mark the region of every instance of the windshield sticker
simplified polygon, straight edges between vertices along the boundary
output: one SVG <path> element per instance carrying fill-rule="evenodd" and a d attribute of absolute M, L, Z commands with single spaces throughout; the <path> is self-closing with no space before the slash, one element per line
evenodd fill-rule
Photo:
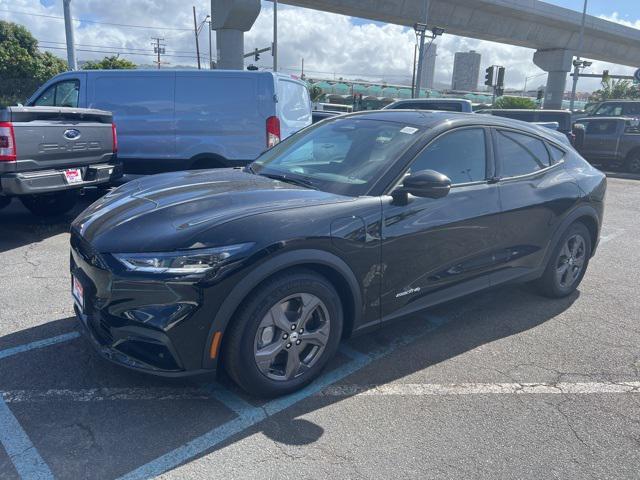
<path fill-rule="evenodd" d="M 417 128 L 406 126 L 400 130 L 401 133 L 410 134 L 412 135 L 413 134 L 418 131 L 418 128 Z"/>

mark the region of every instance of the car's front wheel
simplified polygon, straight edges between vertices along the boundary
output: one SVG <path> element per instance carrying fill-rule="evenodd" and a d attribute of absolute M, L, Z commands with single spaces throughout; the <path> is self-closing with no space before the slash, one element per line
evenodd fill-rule
<path fill-rule="evenodd" d="M 300 269 L 277 275 L 268 280 L 254 291 L 232 321 L 225 335 L 223 355 L 223 362 L 228 373 L 235 382 L 249 393 L 260 396 L 278 396 L 298 390 L 317 378 L 337 349 L 342 333 L 343 317 L 340 298 L 332 284 L 325 278 L 311 271 Z"/>
<path fill-rule="evenodd" d="M 592 246 L 590 233 L 583 223 L 578 222 L 571 225 L 564 234 L 554 250 L 542 276 L 537 283 L 539 288 L 544 295 L 553 298 L 560 298 L 569 295 L 577 288 L 585 274 L 591 255 Z"/>

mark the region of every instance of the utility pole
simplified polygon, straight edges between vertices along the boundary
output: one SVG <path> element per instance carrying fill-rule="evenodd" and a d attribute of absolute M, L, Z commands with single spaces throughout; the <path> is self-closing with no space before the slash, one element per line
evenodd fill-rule
<path fill-rule="evenodd" d="M 208 30 L 209 50 L 209 68 L 213 70 L 212 50 L 212 24 L 210 19 L 208 22 Z"/>
<path fill-rule="evenodd" d="M 419 51 L 418 63 L 416 77 L 416 89 L 417 95 L 415 95 L 416 99 L 420 97 L 420 87 L 424 62 L 424 58 L 425 54 L 424 50 L 425 36 L 427 25 L 429 5 L 429 0 L 424 0 L 424 28 L 420 28 L 419 48 L 418 53 Z"/>
<path fill-rule="evenodd" d="M 68 68 L 73 71 L 77 70 L 77 65 L 75 47 L 74 33 L 72 21 L 71 6 L 71 0 L 64 0 L 63 4 L 65 27 L 66 40 L 68 64 Z"/>
<path fill-rule="evenodd" d="M 274 4 L 273 30 L 273 43 L 272 47 L 273 63 L 273 72 L 277 72 L 278 68 L 278 46 L 277 23 L 278 1 L 274 0 L 273 4 Z"/>
<path fill-rule="evenodd" d="M 417 40 L 416 38 L 416 42 L 414 45 L 413 67 L 412 79 L 412 83 L 411 94 L 412 98 L 415 98 L 416 75 L 416 71 L 417 49 Z"/>
<path fill-rule="evenodd" d="M 302 58 L 301 61 L 301 79 L 305 80 L 304 79 L 305 77 L 304 70 L 304 58 Z"/>
<path fill-rule="evenodd" d="M 579 76 L 580 68 L 582 64 L 580 57 L 581 52 L 583 47 L 583 41 L 585 24 L 587 7 L 587 0 L 584 0 L 582 19 L 580 31 L 579 36 L 579 42 L 577 56 L 576 60 L 573 63 L 574 67 L 571 98 L 570 101 L 570 110 L 573 111 L 577 87 Z"/>
<path fill-rule="evenodd" d="M 157 69 L 160 69 L 161 65 L 161 54 L 165 54 L 165 48 L 163 47 L 167 46 L 163 43 L 164 39 L 165 38 L 153 37 L 152 38 L 153 41 L 152 44 L 154 47 L 154 52 L 157 56 L 157 60 L 155 62 L 157 65 Z"/>
<path fill-rule="evenodd" d="M 194 29 L 196 46 L 197 62 L 198 67 L 199 71 L 201 69 L 200 52 L 199 47 L 198 32 L 198 28 L 196 16 L 196 10 L 194 5 L 193 7 L 193 11 Z"/>

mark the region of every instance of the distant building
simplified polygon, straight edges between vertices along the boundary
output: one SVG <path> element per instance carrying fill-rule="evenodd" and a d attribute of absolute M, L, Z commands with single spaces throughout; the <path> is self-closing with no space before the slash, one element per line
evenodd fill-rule
<path fill-rule="evenodd" d="M 434 83 L 435 67 L 437 52 L 437 44 L 432 43 L 425 52 L 425 65 L 423 69 L 422 80 L 420 83 L 421 88 L 434 89 Z"/>
<path fill-rule="evenodd" d="M 478 85 L 479 75 L 480 69 L 481 55 L 473 50 L 466 52 L 455 52 L 452 82 L 452 90 L 476 91 Z"/>

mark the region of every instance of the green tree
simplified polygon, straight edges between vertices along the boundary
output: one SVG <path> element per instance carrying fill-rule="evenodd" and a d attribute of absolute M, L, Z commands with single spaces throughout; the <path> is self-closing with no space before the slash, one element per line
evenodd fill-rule
<path fill-rule="evenodd" d="M 25 27 L 11 22 L 0 21 L 0 105 L 9 105 L 24 101 L 42 84 L 53 76 L 66 70 L 67 66 L 66 62 L 49 53 L 42 53 L 38 51 L 37 41 Z"/>
<path fill-rule="evenodd" d="M 536 109 L 536 104 L 531 98 L 525 97 L 520 97 L 504 96 L 497 99 L 495 103 L 493 104 L 493 108 L 500 109 Z"/>
<path fill-rule="evenodd" d="M 102 60 L 96 61 L 88 61 L 82 65 L 82 69 L 87 70 L 96 70 L 100 69 L 104 70 L 121 69 L 136 69 L 136 64 L 126 59 L 120 58 L 117 54 L 112 56 L 105 56 Z"/>
<path fill-rule="evenodd" d="M 602 82 L 599 90 L 594 91 L 590 97 L 590 101 L 602 101 L 612 99 L 636 99 L 640 98 L 640 91 L 639 87 L 628 80 L 618 79 L 613 79 L 609 77 L 605 77 Z"/>

